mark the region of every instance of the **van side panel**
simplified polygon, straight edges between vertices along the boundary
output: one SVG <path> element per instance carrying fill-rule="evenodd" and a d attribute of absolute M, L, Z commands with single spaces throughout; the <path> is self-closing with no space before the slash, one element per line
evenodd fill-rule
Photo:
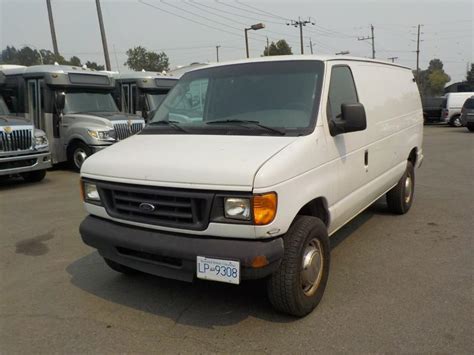
<path fill-rule="evenodd" d="M 403 174 L 406 160 L 414 147 L 421 149 L 422 138 L 423 120 L 421 101 L 417 86 L 413 79 L 413 75 L 410 70 L 389 65 L 358 63 L 352 66 L 358 89 L 360 102 L 364 105 L 367 116 L 367 122 L 368 180 L 365 203 L 369 203 L 381 193 L 396 184 Z"/>

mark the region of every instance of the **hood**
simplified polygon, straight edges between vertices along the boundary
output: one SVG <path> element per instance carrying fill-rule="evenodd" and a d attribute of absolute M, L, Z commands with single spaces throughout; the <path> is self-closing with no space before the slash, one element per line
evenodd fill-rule
<path fill-rule="evenodd" d="M 23 118 L 22 118 L 15 116 L 0 115 L 0 127 L 9 126 L 26 126 L 24 125 L 32 126 L 31 122 Z"/>
<path fill-rule="evenodd" d="M 130 120 L 138 119 L 136 120 L 141 120 L 143 119 L 139 116 L 120 112 L 92 112 L 87 114 L 91 116 L 96 116 L 98 117 L 107 119 L 111 121 L 127 120 L 132 119 Z"/>
<path fill-rule="evenodd" d="M 254 176 L 259 169 L 268 159 L 299 138 L 295 137 L 193 135 L 137 135 L 131 137 L 89 157 L 81 168 L 81 175 L 93 178 L 120 181 L 128 180 L 132 183 L 148 182 L 161 183 L 165 186 L 190 187 L 196 186 L 220 189 L 227 187 L 231 189 L 252 190 Z"/>

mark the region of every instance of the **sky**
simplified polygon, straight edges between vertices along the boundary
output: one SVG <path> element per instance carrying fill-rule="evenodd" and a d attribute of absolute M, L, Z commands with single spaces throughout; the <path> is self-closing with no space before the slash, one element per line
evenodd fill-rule
<path fill-rule="evenodd" d="M 262 54 L 268 37 L 269 41 L 287 40 L 295 54 L 300 52 L 299 29 L 285 24 L 292 20 L 310 20 L 315 23 L 303 26 L 305 53 L 310 53 L 309 45 L 311 40 L 314 54 L 332 54 L 342 51 L 350 51 L 351 55 L 368 57 L 372 55 L 371 41 L 357 39 L 370 36 L 370 24 L 374 26 L 376 58 L 386 60 L 391 57 L 397 57 L 396 62 L 412 68 L 416 67 L 416 39 L 417 25 L 421 23 L 420 66 L 424 70 L 432 58 L 440 58 L 453 82 L 464 79 L 468 63 L 474 62 L 474 1 L 446 0 L 442 1 L 346 0 L 318 1 L 219 0 L 101 0 L 101 4 L 110 55 L 112 70 L 129 71 L 124 65 L 127 49 L 140 45 L 155 51 L 163 51 L 169 56 L 171 67 L 186 65 L 192 62 L 216 62 L 216 46 L 220 45 L 219 52 L 220 61 L 245 58 L 244 28 L 261 21 L 266 27 L 258 31 L 249 31 L 250 57 L 257 57 Z M 89 59 L 103 65 L 104 61 L 96 9 L 95 0 L 51 0 L 60 53 L 67 58 L 76 55 L 84 62 Z M 0 49 L 9 45 L 53 49 L 46 5 L 46 0 L 0 0 Z"/>

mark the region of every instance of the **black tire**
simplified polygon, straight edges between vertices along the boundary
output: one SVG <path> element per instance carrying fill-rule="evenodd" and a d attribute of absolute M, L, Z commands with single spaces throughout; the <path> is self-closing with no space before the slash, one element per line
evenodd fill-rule
<path fill-rule="evenodd" d="M 415 176 L 414 169 L 413 165 L 411 161 L 407 161 L 407 167 L 405 172 L 395 187 L 394 187 L 386 194 L 386 198 L 389 210 L 393 213 L 398 214 L 406 214 L 412 205 L 415 187 Z M 408 178 L 411 181 L 407 182 Z"/>
<path fill-rule="evenodd" d="M 139 273 L 139 271 L 118 263 L 112 260 L 105 258 L 104 259 L 105 263 L 113 270 L 120 273 L 127 275 L 134 275 L 138 273 Z"/>
<path fill-rule="evenodd" d="M 46 175 L 46 170 L 35 170 L 37 171 L 25 172 L 27 173 L 22 173 L 21 176 L 26 182 L 38 182 L 42 180 L 43 180 Z"/>
<path fill-rule="evenodd" d="M 449 125 L 453 127 L 462 127 L 461 117 L 460 115 L 456 115 L 452 117 L 449 122 Z"/>
<path fill-rule="evenodd" d="M 474 132 L 474 123 L 467 123 L 466 128 L 467 126 L 467 128 L 470 132 Z"/>
<path fill-rule="evenodd" d="M 328 280 L 330 261 L 330 248 L 327 229 L 324 223 L 319 218 L 308 216 L 297 216 L 295 220 L 284 238 L 284 255 L 279 268 L 275 273 L 271 275 L 267 281 L 267 291 L 270 302 L 277 310 L 293 316 L 302 317 L 308 314 L 318 305 L 322 298 Z M 316 278 L 312 277 L 315 280 L 306 284 L 306 291 L 305 288 L 305 270 L 312 270 L 314 275 L 314 269 L 306 268 L 303 267 L 303 259 L 311 245 L 319 247 L 319 255 L 321 258 L 316 261 L 320 267 Z M 309 260 L 313 260 L 312 256 Z"/>
<path fill-rule="evenodd" d="M 82 142 L 78 141 L 71 144 L 68 149 L 68 160 L 72 168 L 77 172 L 79 172 L 83 162 L 88 157 L 93 153 L 92 149 L 86 144 Z M 81 156 L 81 158 L 78 157 Z"/>

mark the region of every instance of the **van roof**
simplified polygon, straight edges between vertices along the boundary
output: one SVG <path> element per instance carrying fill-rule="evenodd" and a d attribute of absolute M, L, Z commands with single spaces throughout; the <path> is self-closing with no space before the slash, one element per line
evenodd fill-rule
<path fill-rule="evenodd" d="M 225 62 L 215 63 L 210 64 L 203 67 L 202 66 L 195 68 L 190 67 L 189 70 L 190 71 L 200 70 L 215 67 L 238 64 L 251 63 L 263 62 L 282 61 L 299 61 L 310 60 L 327 62 L 332 61 L 350 61 L 367 62 L 386 65 L 393 66 L 409 70 L 413 70 L 411 68 L 394 63 L 386 61 L 353 56 L 321 55 L 283 55 L 281 56 L 268 56 L 248 59 L 244 59 L 232 61 Z"/>
<path fill-rule="evenodd" d="M 55 73 L 67 74 L 70 73 L 93 74 L 101 74 L 111 76 L 110 73 L 101 72 L 93 70 L 88 68 L 84 68 L 76 66 L 60 65 L 33 65 L 35 66 L 24 67 L 20 67 L 3 69 L 3 72 L 7 75 L 23 74 L 24 75 L 32 74 Z"/>

